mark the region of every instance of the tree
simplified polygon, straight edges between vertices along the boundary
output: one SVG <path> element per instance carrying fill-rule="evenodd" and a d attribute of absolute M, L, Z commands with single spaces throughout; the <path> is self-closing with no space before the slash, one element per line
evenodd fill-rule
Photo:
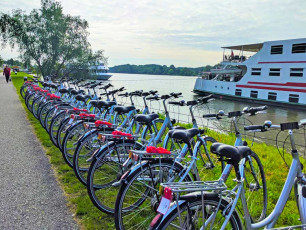
<path fill-rule="evenodd" d="M 18 47 L 22 61 L 30 61 L 37 65 L 39 72 L 44 76 L 52 75 L 61 76 L 73 73 L 78 69 L 79 71 L 88 72 L 88 68 L 91 63 L 98 62 L 105 62 L 107 61 L 103 54 L 103 50 L 93 52 L 87 38 L 89 34 L 87 31 L 88 27 L 87 21 L 82 19 L 78 16 L 64 15 L 62 7 L 60 3 L 54 0 L 41 0 L 41 8 L 32 10 L 28 15 L 20 9 L 13 10 L 11 14 L 0 13 L 0 24 L 2 43 L 4 46 L 8 44 L 12 47 Z"/>
<path fill-rule="evenodd" d="M 2 66 L 4 63 L 4 61 L 0 55 L 0 68 L 2 68 Z"/>

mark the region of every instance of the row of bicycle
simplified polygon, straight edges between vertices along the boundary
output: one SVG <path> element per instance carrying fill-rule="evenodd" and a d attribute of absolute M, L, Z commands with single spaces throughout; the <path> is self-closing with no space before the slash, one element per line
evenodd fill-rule
<path fill-rule="evenodd" d="M 297 201 L 301 224 L 306 224 L 306 182 L 294 143 L 293 130 L 304 126 L 305 122 L 300 124 L 296 122 L 274 125 L 268 120 L 263 125 L 247 126 L 243 129 L 254 132 L 263 132 L 273 129 L 289 130 L 293 159 L 288 178 L 274 212 L 267 217 L 267 189 L 264 169 L 259 157 L 247 145 L 243 139 L 236 120 L 245 115 L 253 116 L 267 108 L 266 106 L 250 108 L 246 108 L 242 111 L 235 111 L 225 114 L 222 110 L 215 114 L 204 114 L 203 118 L 212 119 L 230 118 L 234 125 L 236 138 L 234 146 L 220 143 L 199 128 L 193 112 L 195 107 L 209 103 L 212 95 L 186 102 L 180 99 L 181 93 L 158 96 L 157 91 L 144 92 L 138 91 L 123 94 L 124 88 L 112 89 L 112 85 L 94 82 L 81 84 L 81 80 L 75 81 L 68 80 L 59 84 L 39 82 L 35 80 L 25 82 L 20 91 L 28 108 L 48 132 L 53 143 L 60 149 L 67 164 L 72 167 L 78 179 L 86 186 L 91 200 L 96 207 L 103 212 L 114 216 L 116 229 L 223 229 L 250 229 L 274 226 L 286 202 L 292 187 L 295 187 Z M 168 103 L 174 106 L 188 106 L 192 122 L 192 128 L 188 129 L 174 125 L 175 121 L 171 118 L 167 108 Z M 164 116 L 149 112 L 147 101 L 162 101 L 164 109 Z M 129 98 L 132 106 L 117 105 L 117 97 Z M 135 108 L 133 100 L 137 97 L 143 98 L 144 108 Z M 104 91 L 98 96 L 97 88 Z M 242 215 L 236 210 L 243 209 Z M 241 199 L 241 208 L 237 205 Z M 235 181 L 230 180 L 233 176 Z"/>

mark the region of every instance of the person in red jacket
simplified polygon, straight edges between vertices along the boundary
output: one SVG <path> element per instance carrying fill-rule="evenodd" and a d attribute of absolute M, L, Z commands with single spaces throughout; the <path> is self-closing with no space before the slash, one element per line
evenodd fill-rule
<path fill-rule="evenodd" d="M 7 64 L 3 71 L 3 75 L 5 75 L 7 83 L 9 82 L 10 74 L 11 74 L 11 70 L 8 66 Z"/>

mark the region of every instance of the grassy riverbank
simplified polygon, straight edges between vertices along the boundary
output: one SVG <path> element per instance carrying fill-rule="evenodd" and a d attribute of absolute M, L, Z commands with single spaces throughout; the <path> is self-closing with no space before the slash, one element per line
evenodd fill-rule
<path fill-rule="evenodd" d="M 114 229 L 114 221 L 112 217 L 100 212 L 91 202 L 87 194 L 87 189 L 78 180 L 75 176 L 73 170 L 68 166 L 67 166 L 62 157 L 62 153 L 53 145 L 46 130 L 41 126 L 39 122 L 27 109 L 21 96 L 19 95 L 21 102 L 24 107 L 30 122 L 33 126 L 36 134 L 44 147 L 52 165 L 59 183 L 62 187 L 69 203 L 69 206 L 75 215 L 75 217 L 82 228 L 87 229 Z M 264 144 L 254 144 L 253 149 L 259 156 L 264 166 L 268 189 L 268 207 L 269 213 L 273 209 L 287 175 L 288 170 L 275 147 Z M 291 225 L 299 224 L 298 219 L 298 213 L 293 195 L 292 193 L 284 211 L 278 222 L 278 226 Z M 217 140 L 224 143 L 233 144 L 235 139 L 234 135 L 221 134 L 213 131 L 208 131 L 208 135 L 213 137 Z M 12 74 L 12 80 L 18 94 L 23 81 L 24 76 L 30 76 L 23 73 L 19 73 L 16 75 Z M 290 157 L 287 153 L 286 157 L 288 162 L 290 162 Z"/>

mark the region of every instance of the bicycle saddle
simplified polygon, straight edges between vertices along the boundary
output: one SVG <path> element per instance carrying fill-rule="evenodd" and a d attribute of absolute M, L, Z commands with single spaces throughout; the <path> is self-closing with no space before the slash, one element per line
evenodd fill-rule
<path fill-rule="evenodd" d="M 116 102 L 114 101 L 98 101 L 98 103 L 97 107 L 100 108 L 106 108 L 107 109 L 113 106 L 114 105 L 116 105 Z"/>
<path fill-rule="evenodd" d="M 138 122 L 142 123 L 149 124 L 154 120 L 158 118 L 159 118 L 158 114 L 153 113 L 151 114 L 146 115 L 144 114 L 139 114 L 135 115 L 135 120 Z"/>
<path fill-rule="evenodd" d="M 196 135 L 200 133 L 200 130 L 196 128 L 186 129 L 188 130 L 175 129 L 168 132 L 170 138 L 177 139 L 182 141 L 186 143 L 189 143 L 192 138 Z"/>
<path fill-rule="evenodd" d="M 73 95 L 77 95 L 79 93 L 74 89 L 73 89 L 69 92 Z"/>
<path fill-rule="evenodd" d="M 250 148 L 246 146 L 233 146 L 217 142 L 212 144 L 210 149 L 212 153 L 216 154 L 220 156 L 227 157 L 225 158 L 231 159 L 238 162 L 243 158 L 248 156 L 251 155 L 252 152 Z"/>
<path fill-rule="evenodd" d="M 90 99 L 90 96 L 88 95 L 85 96 L 81 95 L 77 95 L 75 98 L 76 100 L 85 102 L 89 97 Z"/>
<path fill-rule="evenodd" d="M 62 94 L 68 93 L 67 92 L 69 91 L 65 88 L 63 88 L 58 91 Z"/>
<path fill-rule="evenodd" d="M 120 114 L 124 114 L 129 112 L 135 109 L 135 107 L 133 106 L 117 106 L 114 110 Z"/>

